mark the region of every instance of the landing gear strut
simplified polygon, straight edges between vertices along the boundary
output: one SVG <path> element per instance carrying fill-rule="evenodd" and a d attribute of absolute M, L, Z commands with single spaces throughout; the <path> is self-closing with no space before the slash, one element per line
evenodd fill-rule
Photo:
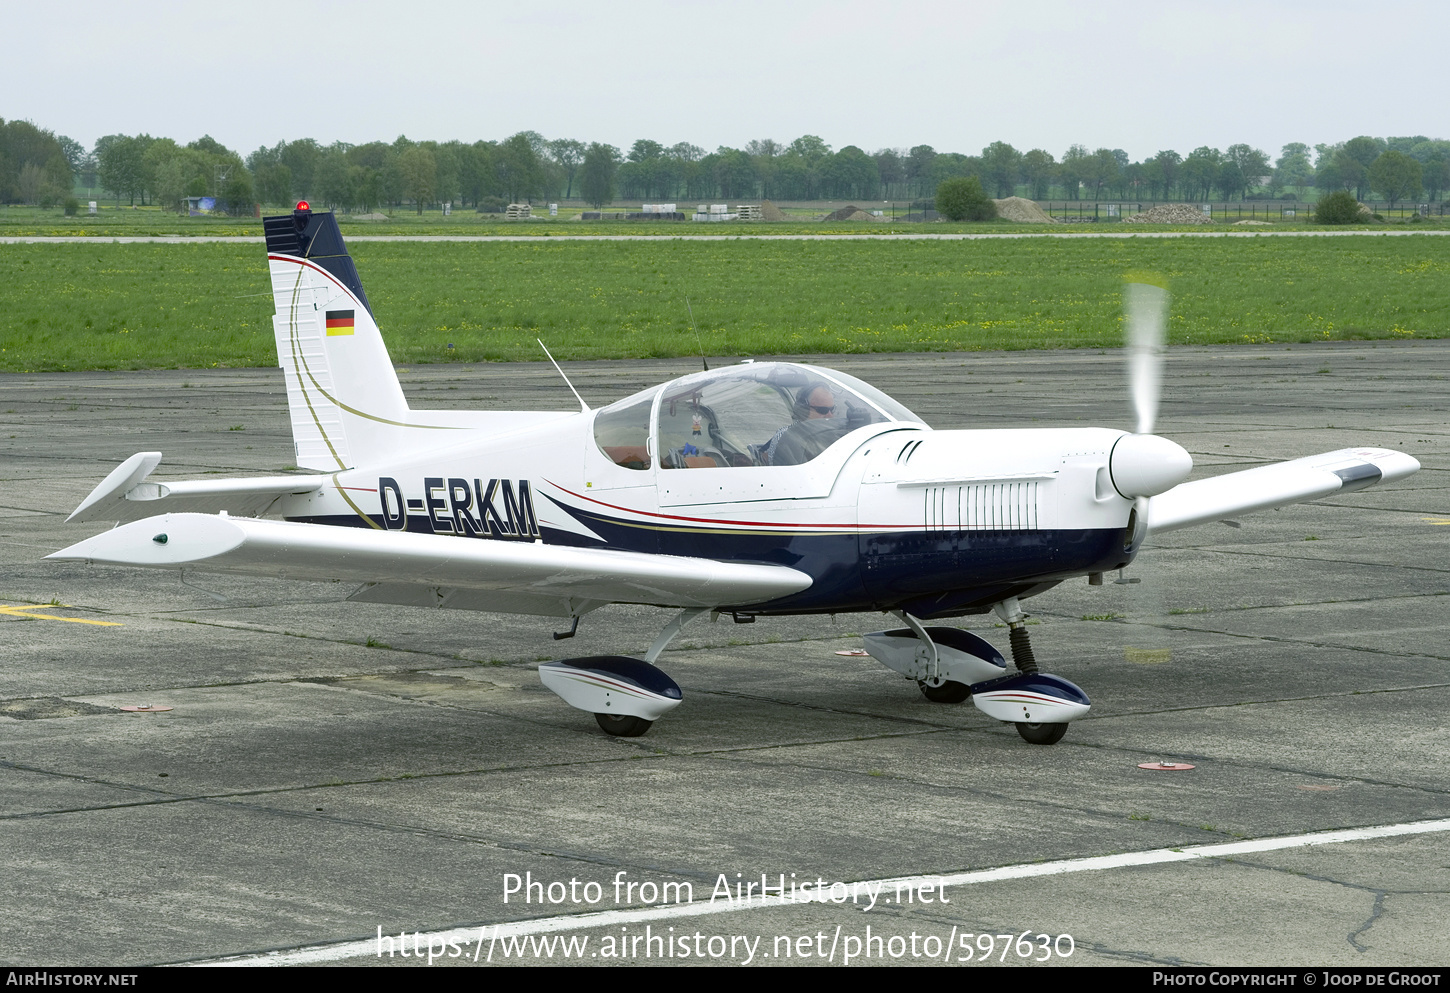
<path fill-rule="evenodd" d="M 1077 687 L 1057 677 L 1041 673 L 1033 652 L 1024 614 L 1016 597 L 994 604 L 994 611 L 1009 626 L 1009 638 L 1013 662 L 1022 675 L 1011 680 L 1023 683 L 1009 692 L 997 691 L 1002 694 L 989 711 L 980 699 L 976 702 L 980 709 L 1013 723 L 1020 736 L 1030 744 L 1053 745 L 1064 736 L 1069 722 L 1033 720 L 1034 716 L 1041 717 L 1044 709 L 1050 714 L 1055 710 L 1061 715 L 1066 712 L 1079 716 L 1087 710 L 1088 700 Z"/>
<path fill-rule="evenodd" d="M 1026 628 L 1026 615 L 1021 609 L 1019 600 L 1015 596 L 994 605 L 994 610 L 1009 627 L 1009 639 L 1014 665 L 1025 674 L 1034 674 L 1040 671 L 1030 644 L 1030 637 Z"/>
<path fill-rule="evenodd" d="M 950 704 L 959 703 L 969 698 L 971 685 L 1001 677 L 1006 670 L 1006 661 L 994 647 L 975 635 L 957 628 L 939 627 L 925 628 L 917 618 L 902 610 L 890 611 L 907 626 L 903 629 L 876 632 L 862 636 L 867 650 L 873 658 L 916 683 L 925 697 L 932 702 Z"/>
<path fill-rule="evenodd" d="M 680 612 L 665 627 L 642 659 L 619 656 L 598 656 L 561 660 L 540 665 L 539 672 L 543 684 L 570 705 L 593 714 L 599 727 L 610 736 L 637 737 L 646 733 L 656 719 L 680 703 L 682 695 L 679 685 L 653 664 L 668 644 L 690 620 L 702 613 L 704 609 L 690 608 Z"/>

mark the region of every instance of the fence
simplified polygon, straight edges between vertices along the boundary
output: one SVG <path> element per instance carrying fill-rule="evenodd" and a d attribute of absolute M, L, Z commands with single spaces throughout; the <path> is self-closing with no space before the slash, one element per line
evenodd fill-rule
<path fill-rule="evenodd" d="M 1180 201 L 1048 201 L 1038 205 L 1056 220 L 1071 223 L 1090 223 L 1117 222 L 1162 204 L 1187 206 L 1201 210 L 1215 221 L 1234 222 L 1242 220 L 1277 221 L 1312 221 L 1315 203 L 1293 201 L 1250 201 L 1187 203 Z M 1374 213 L 1386 219 L 1405 220 L 1414 215 L 1442 217 L 1446 215 L 1446 202 L 1430 204 L 1401 201 L 1391 208 L 1387 202 L 1367 201 L 1365 205 Z"/>

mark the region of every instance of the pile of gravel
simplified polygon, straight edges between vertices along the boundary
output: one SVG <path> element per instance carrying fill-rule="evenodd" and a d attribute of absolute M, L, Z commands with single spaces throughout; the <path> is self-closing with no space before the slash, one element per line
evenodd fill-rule
<path fill-rule="evenodd" d="M 1009 198 L 991 201 L 996 205 L 998 216 L 1002 219 L 1018 223 L 1055 223 L 1054 219 L 1039 207 L 1033 200 L 1014 196 Z"/>
<path fill-rule="evenodd" d="M 882 219 L 862 210 L 854 205 L 849 205 L 824 216 L 823 221 L 877 221 Z"/>
<path fill-rule="evenodd" d="M 769 200 L 762 200 L 760 205 L 762 214 L 762 219 L 766 221 L 784 221 L 788 219 L 784 213 Z"/>
<path fill-rule="evenodd" d="M 1181 204 L 1162 204 L 1125 219 L 1126 223 L 1175 224 L 1212 224 L 1212 218 L 1196 206 Z"/>

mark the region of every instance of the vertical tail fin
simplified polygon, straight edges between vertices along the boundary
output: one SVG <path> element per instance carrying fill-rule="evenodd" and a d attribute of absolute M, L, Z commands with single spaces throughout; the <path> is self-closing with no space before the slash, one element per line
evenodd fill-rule
<path fill-rule="evenodd" d="M 408 406 L 333 212 L 314 212 L 300 207 L 289 216 L 263 218 L 275 308 L 274 325 L 279 363 L 284 371 L 298 467 L 325 471 L 350 468 L 398 444 L 398 430 L 408 421 Z"/>

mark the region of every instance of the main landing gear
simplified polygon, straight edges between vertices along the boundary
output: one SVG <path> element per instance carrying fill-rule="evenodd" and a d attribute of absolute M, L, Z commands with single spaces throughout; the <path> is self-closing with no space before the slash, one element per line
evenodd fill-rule
<path fill-rule="evenodd" d="M 642 659 L 620 656 L 597 656 L 562 660 L 539 665 L 539 674 L 544 685 L 572 706 L 593 714 L 599 727 L 608 734 L 619 737 L 637 737 L 646 733 L 655 720 L 682 702 L 681 688 L 653 663 L 686 623 L 705 610 L 692 608 L 681 611 L 663 630 Z"/>
<path fill-rule="evenodd" d="M 865 635 L 866 650 L 880 662 L 914 680 L 928 700 L 939 703 L 959 703 L 970 697 L 974 705 L 991 717 L 1014 725 L 1022 738 L 1032 744 L 1050 745 L 1062 739 L 1069 722 L 1088 713 L 1090 701 L 1081 689 L 1065 679 L 1038 670 L 1019 601 L 1014 596 L 993 606 L 996 612 L 1008 626 L 1012 656 L 1018 675 L 1007 675 L 1005 659 L 985 641 L 961 629 L 941 627 L 924 628 L 918 620 L 903 611 L 892 611 L 908 628 Z"/>
<path fill-rule="evenodd" d="M 952 681 L 945 682 L 938 686 L 933 686 L 922 680 L 918 680 L 918 686 L 924 697 L 931 702 L 949 704 L 964 702 L 970 695 L 970 687 L 964 683 Z"/>

